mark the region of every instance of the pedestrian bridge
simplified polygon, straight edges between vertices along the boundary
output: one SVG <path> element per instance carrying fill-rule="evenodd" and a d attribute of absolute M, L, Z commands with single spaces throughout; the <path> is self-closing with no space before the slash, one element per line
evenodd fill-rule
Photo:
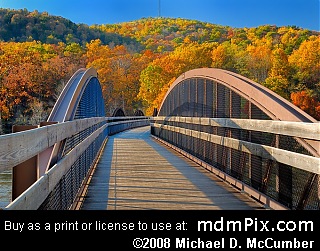
<path fill-rule="evenodd" d="M 111 117 L 106 117 L 101 89 L 97 74 L 93 68 L 78 70 L 70 79 L 57 101 L 47 121 L 35 126 L 13 126 L 13 133 L 0 136 L 0 172 L 12 169 L 12 201 L 3 210 L 80 210 L 101 209 L 106 210 L 129 209 L 210 209 L 214 210 L 233 209 L 249 209 L 318 210 L 320 206 L 320 123 L 310 116 L 273 92 L 249 79 L 228 71 L 212 68 L 194 69 L 179 76 L 168 91 L 160 107 L 150 118 L 138 110 L 134 116 L 126 116 L 122 109 L 117 109 Z"/>

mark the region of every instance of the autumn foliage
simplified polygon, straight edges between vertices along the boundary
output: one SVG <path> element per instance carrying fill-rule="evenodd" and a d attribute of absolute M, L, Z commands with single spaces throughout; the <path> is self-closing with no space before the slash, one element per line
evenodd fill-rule
<path fill-rule="evenodd" d="M 59 88 L 64 85 L 75 71 L 80 67 L 84 67 L 81 50 L 77 51 L 67 51 L 71 48 L 63 44 L 56 45 L 44 44 L 35 41 L 31 42 L 18 43 L 14 42 L 0 42 L 0 114 L 2 120 L 9 120 L 13 118 L 17 120 L 34 116 L 33 105 L 37 105 L 41 104 L 43 116 L 42 121 L 48 115 L 53 105 L 58 94 Z"/>
<path fill-rule="evenodd" d="M 288 27 L 279 27 L 268 25 L 252 28 L 232 28 L 193 20 L 162 18 L 145 18 L 127 23 L 86 27 L 58 18 L 53 22 L 51 16 L 46 13 L 20 11 L 16 12 L 0 9 L 0 23 L 4 22 L 0 30 L 0 118 L 4 124 L 17 123 L 35 123 L 39 120 L 45 120 L 63 87 L 75 71 L 82 67 L 93 67 L 97 70 L 105 101 L 107 116 L 111 115 L 115 108 L 122 107 L 129 116 L 137 109 L 143 110 L 146 115 L 152 115 L 153 109 L 159 107 L 172 82 L 182 73 L 195 68 L 210 67 L 226 69 L 243 75 L 265 86 L 288 100 L 318 120 L 320 119 L 320 40 L 319 33 L 292 26 Z M 35 37 L 35 30 L 30 30 L 29 22 L 33 22 L 35 28 L 47 35 Z M 50 33 L 42 27 L 49 27 L 55 31 Z M 8 31 L 15 26 L 15 36 Z"/>
<path fill-rule="evenodd" d="M 315 118 L 319 120 L 320 120 L 320 102 L 314 97 L 313 97 L 305 91 L 299 91 L 301 92 L 291 93 L 291 97 L 293 104 L 294 104 L 304 111 L 306 112 Z"/>

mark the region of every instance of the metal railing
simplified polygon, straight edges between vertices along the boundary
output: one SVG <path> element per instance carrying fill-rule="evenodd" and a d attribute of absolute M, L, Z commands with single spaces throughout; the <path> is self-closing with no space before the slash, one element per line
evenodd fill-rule
<path fill-rule="evenodd" d="M 239 189 L 262 203 L 267 207 L 277 209 L 320 209 L 320 183 L 319 179 L 320 169 L 320 158 L 311 155 L 305 150 L 306 144 L 312 143 L 319 146 L 320 136 L 320 123 L 263 120 L 219 118 L 183 117 L 176 116 L 168 117 L 159 116 L 153 118 L 151 125 L 151 134 L 202 165 Z"/>
<path fill-rule="evenodd" d="M 150 122 L 150 117 L 99 117 L 79 119 L 71 121 L 48 125 L 33 129 L 0 136 L 0 172 L 7 170 L 12 169 L 14 178 L 14 172 L 16 168 L 22 168 L 32 158 L 39 159 L 39 155 L 51 147 L 60 142 L 65 142 L 65 154 L 60 158 L 58 162 L 43 174 L 37 177 L 37 179 L 8 205 L 2 209 L 9 210 L 64 210 L 71 209 L 74 205 L 90 170 L 93 166 L 109 135 L 123 131 L 131 128 L 148 125 Z M 36 165 L 32 167 L 32 171 L 36 170 L 39 175 L 39 164 L 36 160 Z"/>

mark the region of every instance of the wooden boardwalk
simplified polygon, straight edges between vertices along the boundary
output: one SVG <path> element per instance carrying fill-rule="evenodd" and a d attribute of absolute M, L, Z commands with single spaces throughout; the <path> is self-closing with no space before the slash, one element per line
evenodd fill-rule
<path fill-rule="evenodd" d="M 223 181 L 199 165 L 159 142 L 151 137 L 150 132 L 150 127 L 141 127 L 110 136 L 104 150 L 91 178 L 80 210 L 248 210 L 265 209 L 260 204 Z"/>

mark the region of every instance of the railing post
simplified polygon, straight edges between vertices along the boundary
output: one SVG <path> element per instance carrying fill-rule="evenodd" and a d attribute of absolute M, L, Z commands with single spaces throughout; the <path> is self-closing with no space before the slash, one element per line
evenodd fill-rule
<path fill-rule="evenodd" d="M 38 157 L 37 155 L 13 167 L 12 172 L 12 200 L 14 200 L 22 193 L 31 185 L 37 180 L 37 173 Z M 32 129 L 37 128 L 38 128 L 38 126 L 26 125 L 15 125 L 11 128 L 13 133 Z"/>

